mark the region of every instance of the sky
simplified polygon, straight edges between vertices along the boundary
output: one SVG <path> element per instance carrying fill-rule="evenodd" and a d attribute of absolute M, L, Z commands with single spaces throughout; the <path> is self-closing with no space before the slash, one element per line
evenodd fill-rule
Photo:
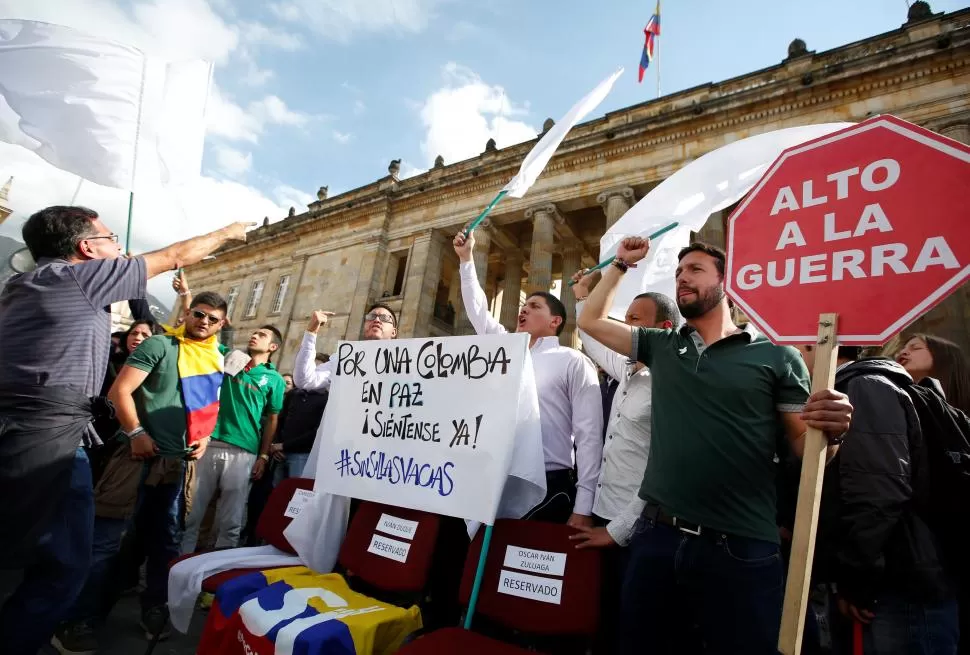
<path fill-rule="evenodd" d="M 135 199 L 131 250 L 143 252 L 239 220 L 283 219 L 291 205 L 302 213 L 320 186 L 329 186 L 330 197 L 385 177 L 390 160 L 401 159 L 403 177 L 426 171 L 439 153 L 448 164 L 478 155 L 492 137 L 500 148 L 534 138 L 547 117 L 558 119 L 577 100 L 620 66 L 627 68 L 611 94 L 589 118 L 657 98 L 659 72 L 662 94 L 735 77 L 780 63 L 792 38 L 803 38 L 810 49 L 820 52 L 901 27 L 906 18 L 907 0 L 737 0 L 664 0 L 658 54 L 642 84 L 636 83 L 645 23 L 656 8 L 653 1 L 597 0 L 270 0 L 0 0 L 0 16 L 57 23 L 121 42 L 172 60 L 199 58 L 214 62 L 215 72 L 206 113 L 207 130 L 201 177 L 195 183 Z M 15 175 L 10 204 L 16 213 L 0 227 L 0 234 L 18 237 L 24 218 L 44 206 L 75 201 L 98 210 L 113 230 L 124 235 L 129 194 L 83 182 L 17 147 L 0 143 L 0 183 Z M 967 7 L 966 0 L 932 1 L 932 10 L 951 12 Z M 168 279 L 154 280 L 149 289 L 164 300 L 172 299 Z"/>

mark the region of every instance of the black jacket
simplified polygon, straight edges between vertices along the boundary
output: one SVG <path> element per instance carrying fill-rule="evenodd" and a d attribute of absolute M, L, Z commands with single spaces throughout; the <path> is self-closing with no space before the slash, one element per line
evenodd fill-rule
<path fill-rule="evenodd" d="M 914 472 L 920 467 L 912 447 L 920 442 L 919 423 L 913 403 L 903 387 L 912 384 L 912 379 L 901 366 L 888 358 L 861 359 L 843 367 L 836 374 L 836 389 L 848 395 L 853 407 L 852 424 L 836 457 L 826 468 L 821 505 L 814 573 L 816 581 L 835 582 L 841 595 L 858 606 L 871 609 L 876 598 L 885 593 L 900 593 L 917 602 L 939 599 L 949 594 L 935 539 L 916 511 L 914 497 Z"/>
<path fill-rule="evenodd" d="M 286 394 L 280 416 L 276 441 L 282 443 L 284 453 L 309 453 L 313 444 L 330 394 L 325 390 L 310 390 L 294 389 Z"/>

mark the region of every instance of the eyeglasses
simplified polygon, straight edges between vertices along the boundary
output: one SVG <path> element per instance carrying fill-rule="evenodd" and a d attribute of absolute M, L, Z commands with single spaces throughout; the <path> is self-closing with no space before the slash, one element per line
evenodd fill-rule
<path fill-rule="evenodd" d="M 195 319 L 199 320 L 208 319 L 209 323 L 213 324 L 217 323 L 222 320 L 220 317 L 213 315 L 208 314 L 202 311 L 194 310 L 191 312 Z"/>
<path fill-rule="evenodd" d="M 83 240 L 110 239 L 115 243 L 119 243 L 119 235 L 113 233 L 108 235 L 101 235 L 86 237 Z"/>
<path fill-rule="evenodd" d="M 378 320 L 383 323 L 394 325 L 394 318 L 390 314 L 386 314 L 373 312 L 370 312 L 364 316 L 365 321 L 371 321 Z"/>

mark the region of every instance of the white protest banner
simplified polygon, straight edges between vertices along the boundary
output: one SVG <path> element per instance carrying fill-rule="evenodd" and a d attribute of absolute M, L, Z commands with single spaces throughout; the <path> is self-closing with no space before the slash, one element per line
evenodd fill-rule
<path fill-rule="evenodd" d="M 497 591 L 501 593 L 558 605 L 561 601 L 562 587 L 563 581 L 559 579 L 549 578 L 502 570 Z"/>
<path fill-rule="evenodd" d="M 550 575 L 563 576 L 566 562 L 566 554 L 525 548 L 512 545 L 508 545 L 506 551 L 504 562 L 505 567 Z"/>
<path fill-rule="evenodd" d="M 337 347 L 335 372 L 322 428 L 317 475 L 317 489 L 335 494 L 489 523 L 494 521 L 510 467 L 528 336 L 519 334 L 384 341 L 340 342 Z"/>

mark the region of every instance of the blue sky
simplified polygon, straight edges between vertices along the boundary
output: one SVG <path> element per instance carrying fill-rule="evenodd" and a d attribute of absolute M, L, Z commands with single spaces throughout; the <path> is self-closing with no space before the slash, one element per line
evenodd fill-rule
<path fill-rule="evenodd" d="M 654 1 L 604 0 L 276 0 L 0 0 L 0 16 L 58 23 L 129 44 L 170 59 L 203 58 L 215 62 L 202 176 L 196 185 L 168 192 L 174 200 L 136 198 L 134 251 L 148 250 L 238 219 L 282 219 L 291 205 L 302 211 L 321 185 L 329 185 L 331 196 L 384 177 L 390 159 L 403 158 L 405 175 L 428 169 L 437 153 L 449 163 L 477 155 L 492 136 L 500 147 L 533 138 L 546 117 L 558 118 L 577 100 L 620 65 L 627 71 L 595 115 L 656 98 L 656 69 L 661 71 L 664 94 L 726 79 L 780 63 L 793 37 L 803 38 L 811 50 L 822 51 L 901 27 L 906 18 L 906 0 L 774 0 L 665 0 L 658 59 L 641 85 L 636 80 L 645 23 L 654 10 Z M 77 182 L 29 153 L 0 143 L 0 177 L 17 176 L 11 203 L 16 213 L 0 229 L 0 234 L 17 235 L 25 216 L 45 205 L 68 202 Z M 86 183 L 77 201 L 96 208 L 114 230 L 124 232 L 128 194 Z M 961 10 L 966 2 L 932 1 L 935 12 Z M 156 282 L 153 291 L 160 292 L 168 282 Z"/>

